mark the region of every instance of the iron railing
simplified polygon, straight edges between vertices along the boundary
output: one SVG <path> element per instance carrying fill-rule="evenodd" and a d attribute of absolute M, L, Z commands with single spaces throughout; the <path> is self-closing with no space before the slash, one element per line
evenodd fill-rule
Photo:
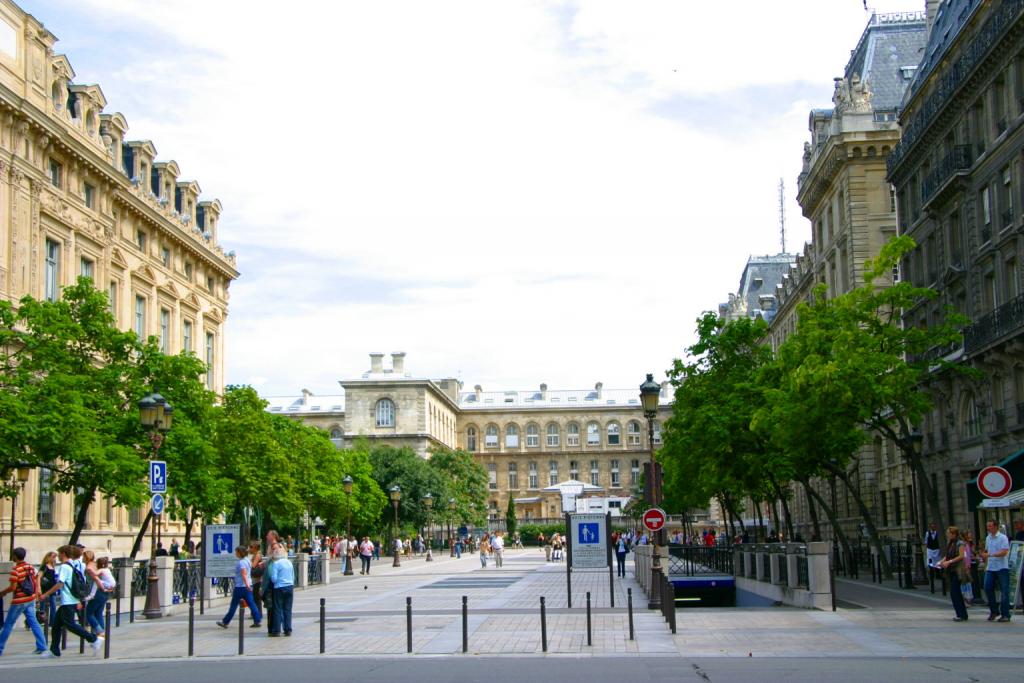
<path fill-rule="evenodd" d="M 796 553 L 797 581 L 797 588 L 809 589 L 809 565 L 806 546 L 801 546 L 801 552 Z"/>
<path fill-rule="evenodd" d="M 211 578 L 212 588 L 212 597 L 230 597 L 233 592 L 235 582 L 233 577 Z"/>
<path fill-rule="evenodd" d="M 976 352 L 999 338 L 1024 328 L 1024 295 L 1020 295 L 1010 301 L 998 307 L 979 319 L 964 330 L 964 340 L 965 352 L 970 353 Z"/>
<path fill-rule="evenodd" d="M 929 172 L 922 181 L 922 205 L 927 206 L 932 199 L 958 174 L 967 172 L 972 166 L 972 154 L 970 145 L 955 145 L 943 158 L 936 167 Z"/>
<path fill-rule="evenodd" d="M 320 584 L 323 583 L 323 564 L 322 555 L 318 554 L 309 555 L 308 562 L 307 575 L 308 585 Z"/>
<path fill-rule="evenodd" d="M 714 575 L 733 575 L 733 549 L 728 547 L 709 547 L 705 546 L 669 544 L 668 575 L 685 576 Z"/>
<path fill-rule="evenodd" d="M 199 597 L 201 584 L 201 569 L 200 560 L 196 559 L 175 560 L 173 575 L 173 599 L 175 603 L 185 602 L 191 597 Z"/>

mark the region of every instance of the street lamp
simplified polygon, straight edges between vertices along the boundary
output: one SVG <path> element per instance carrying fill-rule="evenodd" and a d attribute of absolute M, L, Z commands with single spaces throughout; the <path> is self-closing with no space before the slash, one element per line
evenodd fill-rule
<path fill-rule="evenodd" d="M 433 562 L 431 546 L 431 514 L 433 503 L 433 496 L 428 492 L 423 498 L 423 503 L 427 512 L 427 537 L 426 542 L 427 546 L 425 562 Z"/>
<path fill-rule="evenodd" d="M 156 460 L 166 432 L 172 427 L 173 408 L 160 394 L 155 392 L 141 399 L 138 404 L 141 424 L 149 433 L 152 450 L 151 460 Z M 143 615 L 148 619 L 161 618 L 162 614 L 160 604 L 156 558 L 156 529 L 158 521 L 157 516 L 151 511 L 152 524 L 151 533 L 151 549 L 147 596 Z"/>
<path fill-rule="evenodd" d="M 10 540 L 9 559 L 13 560 L 13 553 L 15 546 L 15 541 L 17 502 L 18 494 L 19 490 L 23 491 L 31 472 L 31 466 L 20 464 L 16 466 L 16 478 L 12 483 L 14 483 L 11 507 L 11 521 Z"/>
<path fill-rule="evenodd" d="M 346 546 L 351 538 L 351 496 L 353 488 L 353 479 L 347 474 L 343 480 L 343 489 L 346 496 L 347 508 Z M 344 559 L 345 567 L 343 574 L 347 576 L 353 575 L 352 562 L 352 550 L 350 547 Z"/>
<path fill-rule="evenodd" d="M 394 554 L 393 563 L 393 567 L 400 567 L 400 558 L 399 545 L 394 541 L 398 539 L 398 524 L 399 504 L 402 494 L 399 486 L 395 485 L 390 489 L 389 493 L 394 509 L 394 519 L 393 549 Z"/>
<path fill-rule="evenodd" d="M 661 386 L 653 380 L 653 374 L 648 373 L 645 381 L 639 386 L 641 403 L 648 426 L 648 442 L 650 450 L 650 465 L 648 469 L 650 481 L 645 482 L 646 497 L 652 507 L 658 507 L 661 497 L 661 476 L 660 465 L 655 461 L 654 454 L 653 431 L 654 421 L 657 415 Z M 651 596 L 648 607 L 653 610 L 661 607 L 658 587 L 660 579 L 661 567 L 658 545 L 662 531 L 652 533 L 652 535 Z"/>
<path fill-rule="evenodd" d="M 448 506 L 450 512 L 449 531 L 450 557 L 456 557 L 455 548 L 456 541 L 452 537 L 452 528 L 455 522 L 455 516 L 457 508 L 457 503 L 455 497 L 449 499 Z"/>

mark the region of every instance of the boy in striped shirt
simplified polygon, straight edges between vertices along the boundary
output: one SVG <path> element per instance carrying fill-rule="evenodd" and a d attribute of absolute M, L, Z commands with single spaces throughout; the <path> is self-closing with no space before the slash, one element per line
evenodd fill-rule
<path fill-rule="evenodd" d="M 0 596 L 13 593 L 12 604 L 6 616 L 3 628 L 0 632 L 0 653 L 1 655 L 18 617 L 23 614 L 34 636 L 36 648 L 34 654 L 41 654 L 48 651 L 44 633 L 36 617 L 35 603 L 39 592 L 38 577 L 33 567 L 25 561 L 26 553 L 24 548 L 19 547 L 14 549 L 13 556 L 16 562 L 10 574 L 10 585 L 0 592 Z"/>

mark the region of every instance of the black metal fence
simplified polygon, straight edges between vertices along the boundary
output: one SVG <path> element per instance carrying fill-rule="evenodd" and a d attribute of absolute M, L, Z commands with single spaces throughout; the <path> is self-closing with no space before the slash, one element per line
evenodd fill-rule
<path fill-rule="evenodd" d="M 323 584 L 323 562 L 322 555 L 318 554 L 309 555 L 308 562 L 307 575 L 308 585 Z"/>
<path fill-rule="evenodd" d="M 174 603 L 187 602 L 190 597 L 199 597 L 201 586 L 201 569 L 200 560 L 196 559 L 175 560 L 173 575 L 173 597 Z"/>
<path fill-rule="evenodd" d="M 733 549 L 729 547 L 714 547 L 670 544 L 668 548 L 669 558 L 667 574 L 681 576 L 718 575 L 722 574 L 733 575 Z"/>

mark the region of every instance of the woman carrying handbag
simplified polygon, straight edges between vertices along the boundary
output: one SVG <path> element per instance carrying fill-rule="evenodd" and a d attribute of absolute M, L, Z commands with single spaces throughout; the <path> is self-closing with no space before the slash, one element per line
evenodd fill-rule
<path fill-rule="evenodd" d="M 956 615 L 953 621 L 960 622 L 968 620 L 968 615 L 960 585 L 969 581 L 969 571 L 965 562 L 965 543 L 959 539 L 959 528 L 950 526 L 947 530 L 947 543 L 943 559 L 936 565 L 944 569 L 949 582 L 949 593 Z"/>

